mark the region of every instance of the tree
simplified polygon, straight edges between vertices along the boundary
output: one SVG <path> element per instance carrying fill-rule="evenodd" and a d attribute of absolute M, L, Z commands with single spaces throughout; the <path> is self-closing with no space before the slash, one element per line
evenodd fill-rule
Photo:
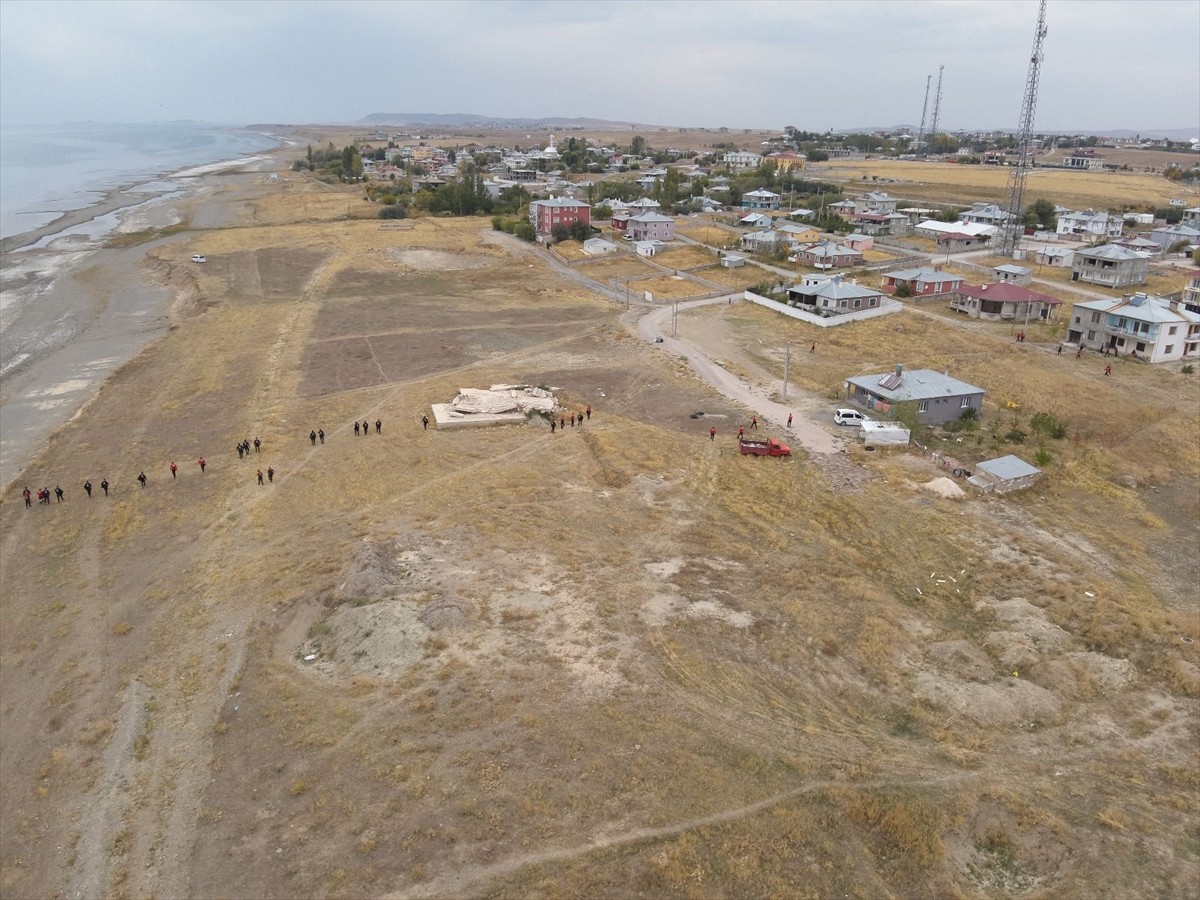
<path fill-rule="evenodd" d="M 641 157 L 646 154 L 647 145 L 644 137 L 640 135 L 635 135 L 631 141 L 630 150 L 630 155 Z"/>
<path fill-rule="evenodd" d="M 307 166 L 310 171 L 314 170 L 313 151 L 311 144 L 307 145 Z"/>
<path fill-rule="evenodd" d="M 808 151 L 806 154 L 808 162 L 823 162 L 829 160 L 829 154 L 822 150 L 813 149 Z"/>
<path fill-rule="evenodd" d="M 1036 201 L 1025 211 L 1022 222 L 1027 225 L 1036 225 L 1043 230 L 1052 231 L 1056 229 L 1057 219 L 1055 212 L 1055 205 L 1052 201 L 1043 198 Z"/>
<path fill-rule="evenodd" d="M 402 219 L 406 217 L 406 209 L 398 203 L 383 206 L 380 210 L 379 215 L 380 219 Z"/>
<path fill-rule="evenodd" d="M 569 235 L 572 240 L 583 242 L 591 237 L 592 231 L 590 224 L 580 221 L 578 221 L 571 224 L 568 229 Z"/>
<path fill-rule="evenodd" d="M 447 151 L 447 159 L 450 164 L 455 164 L 457 157 L 456 152 L 453 148 Z"/>
<path fill-rule="evenodd" d="M 595 219 L 600 220 L 608 220 L 612 218 L 613 212 L 612 208 L 606 204 L 602 204 L 594 208 L 593 213 Z"/>
<path fill-rule="evenodd" d="M 553 226 L 551 233 L 551 238 L 556 243 L 560 243 L 571 238 L 567 226 L 560 224 Z"/>

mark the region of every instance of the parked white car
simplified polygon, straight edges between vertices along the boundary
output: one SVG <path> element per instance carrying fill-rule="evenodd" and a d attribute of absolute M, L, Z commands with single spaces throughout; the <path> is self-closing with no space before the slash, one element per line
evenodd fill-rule
<path fill-rule="evenodd" d="M 206 263 L 206 256 L 198 254 L 191 256 L 191 261 L 194 263 Z"/>
<path fill-rule="evenodd" d="M 857 426 L 865 422 L 872 421 L 856 409 L 841 408 L 834 411 L 834 420 L 835 424 L 845 426 Z"/>

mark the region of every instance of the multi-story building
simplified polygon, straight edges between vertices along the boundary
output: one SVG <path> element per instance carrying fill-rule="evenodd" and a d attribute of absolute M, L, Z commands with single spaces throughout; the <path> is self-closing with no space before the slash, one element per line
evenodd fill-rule
<path fill-rule="evenodd" d="M 1123 217 L 1114 216 L 1107 213 L 1090 210 L 1067 213 L 1058 217 L 1056 230 L 1058 235 L 1069 235 L 1088 239 L 1118 238 L 1121 236 L 1124 222 Z"/>
<path fill-rule="evenodd" d="M 1200 313 L 1187 308 L 1186 304 L 1143 293 L 1139 293 L 1121 298 L 1099 298 L 1073 304 L 1067 340 L 1095 349 L 1106 348 L 1154 363 L 1200 356 Z"/>
<path fill-rule="evenodd" d="M 629 218 L 627 232 L 627 237 L 634 241 L 654 240 L 669 241 L 674 239 L 674 230 L 675 220 L 671 217 L 652 212 L 646 212 Z"/>
<path fill-rule="evenodd" d="M 778 210 L 780 207 L 781 195 L 763 189 L 759 189 L 742 194 L 741 205 L 743 209 L 757 209 Z"/>
<path fill-rule="evenodd" d="M 560 197 L 530 202 L 529 218 L 539 236 L 549 236 L 557 226 L 569 227 L 578 222 L 590 225 L 591 206 L 585 202 L 569 198 Z"/>
<path fill-rule="evenodd" d="M 1128 286 L 1144 283 L 1148 270 L 1148 258 L 1145 254 L 1112 244 L 1076 251 L 1072 267 L 1072 280 L 1112 287 Z"/>
<path fill-rule="evenodd" d="M 723 162 L 733 171 L 744 171 L 757 168 L 763 163 L 763 158 L 760 154 L 743 151 L 727 151 L 723 157 Z"/>

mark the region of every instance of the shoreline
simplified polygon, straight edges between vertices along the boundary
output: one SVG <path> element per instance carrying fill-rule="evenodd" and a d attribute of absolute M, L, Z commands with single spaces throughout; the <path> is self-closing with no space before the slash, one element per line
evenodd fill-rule
<path fill-rule="evenodd" d="M 166 333 L 172 323 L 178 288 L 145 266 L 149 253 L 170 243 L 192 238 L 187 229 L 126 247 L 112 245 L 136 215 L 139 232 L 159 232 L 190 219 L 204 198 L 231 176 L 252 182 L 258 176 L 283 169 L 287 143 L 277 138 L 277 146 L 261 154 L 194 166 L 133 183 L 138 184 L 182 179 L 176 190 L 128 194 L 129 184 L 110 190 L 98 204 L 67 212 L 52 223 L 3 241 L 5 292 L 36 291 L 20 305 L 6 303 L 0 328 L 5 370 L 0 379 L 0 487 L 11 488 L 40 457 L 58 429 L 78 416 L 118 371 Z M 91 240 L 82 235 L 58 235 L 104 216 L 116 216 L 118 224 L 101 239 Z M 50 246 L 32 248 L 43 240 Z"/>

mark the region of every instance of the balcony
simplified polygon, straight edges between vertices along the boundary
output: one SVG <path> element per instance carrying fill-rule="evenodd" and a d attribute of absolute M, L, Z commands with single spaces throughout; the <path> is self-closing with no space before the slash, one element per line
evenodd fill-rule
<path fill-rule="evenodd" d="M 1105 324 L 1103 328 L 1104 333 L 1109 335 L 1136 339 L 1145 342 L 1156 342 L 1157 338 L 1157 329 L 1152 329 L 1148 331 L 1142 331 L 1127 327 Z"/>

